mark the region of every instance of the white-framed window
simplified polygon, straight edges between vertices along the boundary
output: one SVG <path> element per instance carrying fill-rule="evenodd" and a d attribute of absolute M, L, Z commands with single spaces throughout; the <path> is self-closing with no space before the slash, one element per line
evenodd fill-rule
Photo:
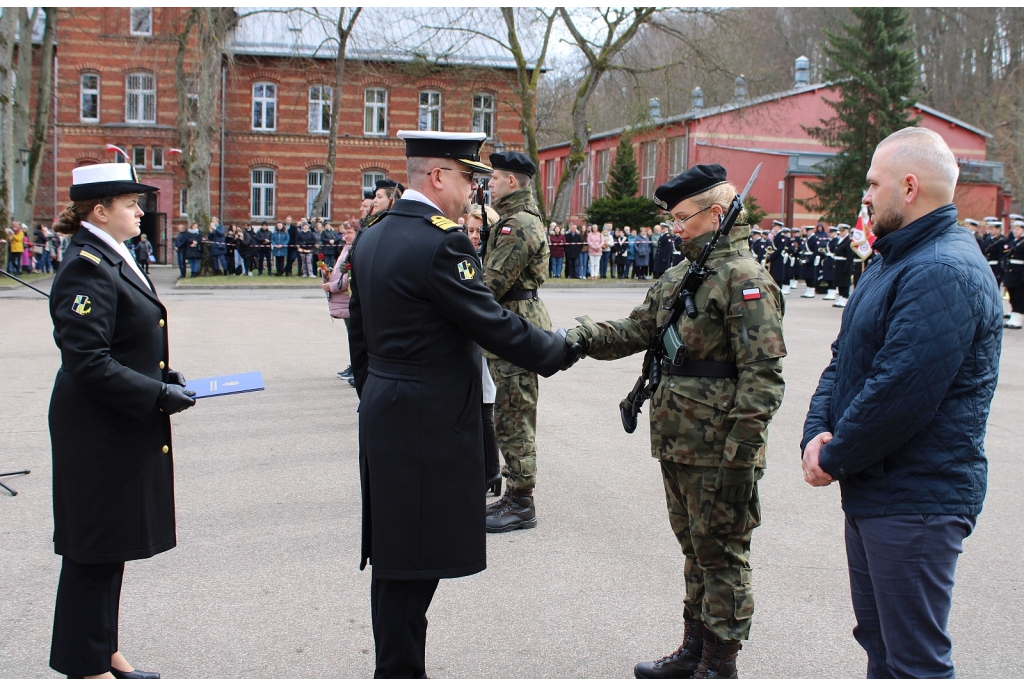
<path fill-rule="evenodd" d="M 388 94 L 387 90 L 380 88 L 367 88 L 364 95 L 364 135 L 385 136 L 387 132 L 387 110 Z"/>
<path fill-rule="evenodd" d="M 591 155 L 588 151 L 585 156 L 584 163 L 578 178 L 578 186 L 577 203 L 578 201 L 577 213 L 581 213 L 586 210 L 590 203 L 591 181 Z"/>
<path fill-rule="evenodd" d="M 609 169 L 610 149 L 605 149 L 597 152 L 596 159 L 596 198 L 602 198 L 606 196 L 606 184 L 608 177 Z"/>
<path fill-rule="evenodd" d="M 372 193 L 375 192 L 375 185 L 377 181 L 384 180 L 386 177 L 386 172 L 375 170 L 368 170 L 363 172 L 362 177 L 362 189 L 364 193 L 368 192 Z"/>
<path fill-rule="evenodd" d="M 323 169 L 314 169 L 307 172 L 307 209 L 306 216 L 311 219 L 316 218 L 330 219 L 330 197 L 325 197 L 320 207 L 316 208 L 312 205 L 323 186 L 325 173 Z"/>
<path fill-rule="evenodd" d="M 252 109 L 252 129 L 271 131 L 276 130 L 276 118 L 277 86 L 272 83 L 261 82 L 253 84 Z"/>
<path fill-rule="evenodd" d="M 655 187 L 655 180 L 657 164 L 657 141 L 645 142 L 641 147 L 642 157 L 641 192 L 642 196 L 649 198 L 653 198 Z"/>
<path fill-rule="evenodd" d="M 127 74 L 126 81 L 125 119 L 126 123 L 138 123 L 151 124 L 156 123 L 156 89 L 154 74 L 143 72 Z"/>
<path fill-rule="evenodd" d="M 555 177 L 557 160 L 553 159 L 546 160 L 546 174 L 545 201 L 549 207 L 554 200 L 555 186 Z"/>
<path fill-rule="evenodd" d="M 154 147 L 152 150 L 152 169 L 164 169 L 164 157 L 163 155 L 164 151 L 162 147 Z"/>
<path fill-rule="evenodd" d="M 678 136 L 669 139 L 669 175 L 671 179 L 684 172 L 687 168 L 686 159 L 687 150 L 686 147 L 686 136 Z"/>
<path fill-rule="evenodd" d="M 134 36 L 151 36 L 153 31 L 153 8 L 149 7 L 134 7 L 130 9 L 130 34 Z"/>
<path fill-rule="evenodd" d="M 472 106 L 472 132 L 484 132 L 489 140 L 493 138 L 494 132 L 494 125 L 495 103 L 493 95 L 484 93 L 478 93 L 473 95 Z"/>
<path fill-rule="evenodd" d="M 83 122 L 99 122 L 99 98 L 100 78 L 98 74 L 82 74 L 80 81 L 80 120 Z"/>
<path fill-rule="evenodd" d="M 181 187 L 179 193 L 179 216 L 186 217 L 188 216 L 187 211 L 187 204 L 188 196 L 186 187 Z"/>
<path fill-rule="evenodd" d="M 275 190 L 275 170 L 267 168 L 256 168 L 251 171 L 251 217 L 256 218 L 272 218 L 274 214 Z"/>
<path fill-rule="evenodd" d="M 125 163 L 128 161 L 122 153 L 118 151 L 115 151 L 114 158 L 114 163 Z M 127 150 L 127 146 L 123 143 L 119 143 L 115 146 L 121 150 Z"/>
<path fill-rule="evenodd" d="M 419 94 L 419 111 L 418 128 L 422 131 L 441 131 L 441 93 L 436 91 L 421 91 Z"/>
<path fill-rule="evenodd" d="M 328 133 L 330 129 L 331 112 L 333 93 L 333 88 L 329 86 L 316 85 L 309 88 L 309 131 L 313 133 Z"/>
<path fill-rule="evenodd" d="M 145 147 L 134 147 L 132 152 L 133 158 L 133 166 L 139 169 L 144 169 L 146 165 L 146 151 Z"/>

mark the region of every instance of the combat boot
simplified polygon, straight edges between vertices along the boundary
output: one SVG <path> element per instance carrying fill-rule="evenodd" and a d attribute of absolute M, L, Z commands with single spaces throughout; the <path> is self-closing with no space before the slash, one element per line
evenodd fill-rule
<path fill-rule="evenodd" d="M 486 523 L 486 533 L 498 533 L 521 529 L 535 528 L 537 524 L 536 512 L 532 495 L 534 489 L 508 489 L 509 500 L 495 511 L 487 516 Z"/>
<path fill-rule="evenodd" d="M 506 482 L 506 489 L 500 498 L 485 506 L 485 512 L 488 517 L 497 512 L 509 502 L 511 495 L 511 488 Z"/>
<path fill-rule="evenodd" d="M 652 662 L 641 662 L 634 667 L 634 676 L 638 679 L 685 679 L 693 677 L 694 673 L 701 661 L 703 644 L 703 621 L 693 619 L 689 607 L 684 607 L 684 636 L 682 644 L 676 651 L 669 655 Z"/>
<path fill-rule="evenodd" d="M 701 661 L 691 678 L 698 679 L 737 679 L 736 657 L 742 646 L 740 641 L 728 642 L 720 642 L 712 631 L 705 625 L 703 629 L 703 649 Z"/>

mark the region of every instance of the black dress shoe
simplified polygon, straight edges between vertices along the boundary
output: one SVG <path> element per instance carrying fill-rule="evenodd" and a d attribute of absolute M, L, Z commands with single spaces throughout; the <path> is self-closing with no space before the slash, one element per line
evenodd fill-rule
<path fill-rule="evenodd" d="M 149 672 L 134 670 L 129 672 L 121 671 L 112 667 L 111 666 L 110 672 L 114 677 L 116 679 L 160 679 L 160 674 L 155 672 Z"/>

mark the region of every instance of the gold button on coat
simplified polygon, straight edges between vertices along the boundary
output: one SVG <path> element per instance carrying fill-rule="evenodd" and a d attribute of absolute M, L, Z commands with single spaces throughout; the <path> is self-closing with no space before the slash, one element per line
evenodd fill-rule
<path fill-rule="evenodd" d="M 165 325 L 165 321 L 164 319 L 160 319 L 158 323 L 159 327 L 163 328 Z"/>
<path fill-rule="evenodd" d="M 165 363 L 162 361 L 159 362 L 159 367 L 161 370 L 165 368 Z"/>
<path fill-rule="evenodd" d="M 165 455 L 166 454 L 169 452 L 169 446 L 165 445 L 163 446 L 162 447 L 162 451 Z"/>

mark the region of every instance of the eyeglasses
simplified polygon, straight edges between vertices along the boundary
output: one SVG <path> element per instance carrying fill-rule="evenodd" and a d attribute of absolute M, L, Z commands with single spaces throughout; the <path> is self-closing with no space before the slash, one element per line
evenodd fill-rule
<path fill-rule="evenodd" d="M 462 174 L 466 175 L 471 184 L 477 185 L 477 181 L 474 177 L 474 172 L 443 167 L 437 167 L 438 169 L 451 171 Z"/>
<path fill-rule="evenodd" d="M 702 213 L 710 209 L 710 205 L 682 219 L 674 218 L 673 221 L 674 226 L 681 229 L 684 225 L 686 221 L 688 221 L 697 215 Z"/>

